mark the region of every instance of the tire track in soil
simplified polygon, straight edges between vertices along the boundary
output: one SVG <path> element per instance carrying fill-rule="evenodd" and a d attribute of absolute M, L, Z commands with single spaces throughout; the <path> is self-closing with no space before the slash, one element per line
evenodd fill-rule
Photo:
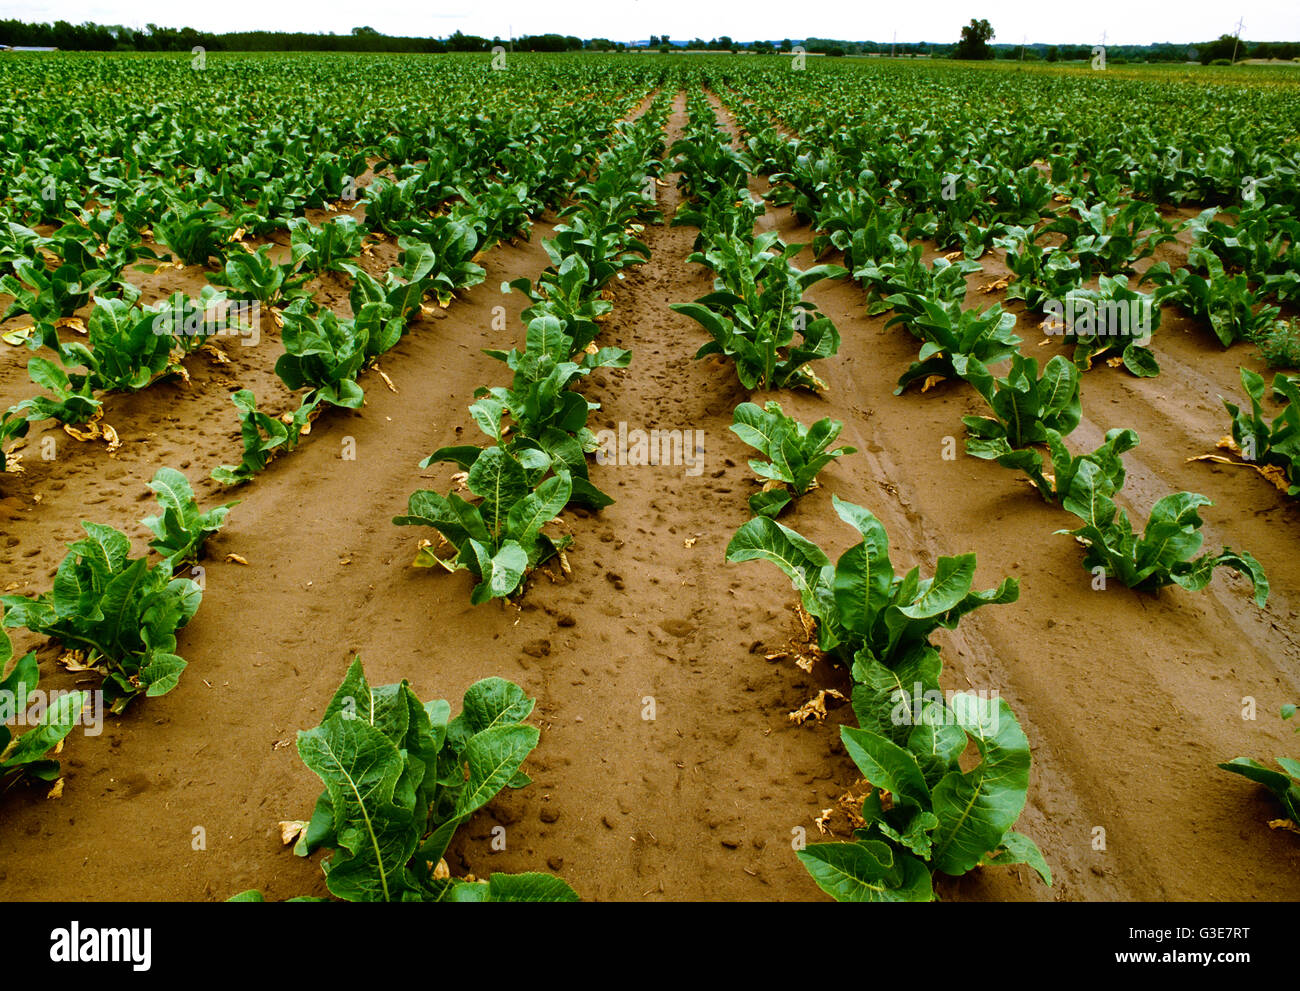
<path fill-rule="evenodd" d="M 1106 593 L 1093 592 L 1077 544 L 1053 531 L 1074 526 L 1074 517 L 1046 505 L 1012 471 L 961 454 L 961 415 L 987 412 L 978 396 L 961 382 L 893 397 L 897 377 L 916 356 L 915 339 L 898 328 L 883 329 L 888 316 L 866 317 L 861 287 L 846 280 L 818 283 L 808 294 L 842 331 L 841 352 L 818 367 L 832 388 L 825 397 L 783 393 L 783 406 L 805 422 L 828 415 L 846 422 L 840 441 L 860 449 L 823 472 L 823 484 L 781 520 L 838 554 L 850 537 L 830 506 L 830 492 L 868 506 L 884 520 L 895 559 L 931 572 L 937 555 L 979 551 L 978 587 L 990 587 L 1007 574 L 1021 579 L 1020 601 L 974 612 L 952 634 L 943 632 L 946 687 L 999 688 L 1028 734 L 1035 759 L 1029 801 L 1019 827 L 1037 840 L 1057 878 L 1050 890 L 1025 871 L 980 870 L 940 889 L 950 898 L 1212 900 L 1300 898 L 1300 851 L 1292 836 L 1265 827 L 1278 810 L 1266 793 L 1216 769 L 1215 763 L 1243 754 L 1266 759 L 1294 751 L 1294 738 L 1276 716 L 1280 704 L 1300 696 L 1300 659 L 1294 624 L 1300 569 L 1294 541 L 1296 508 L 1251 471 L 1184 462 L 1225 432 L 1226 417 L 1208 383 L 1225 396 L 1238 394 L 1237 364 L 1259 365 L 1240 349 L 1224 352 L 1168 309 L 1157 339 L 1163 373 L 1155 380 L 1139 380 L 1102 366 L 1082 378 L 1084 421 L 1070 447 L 1092 449 L 1110 426 L 1133 426 L 1144 442 L 1126 458 L 1130 475 L 1120 502 L 1142 521 L 1155 499 L 1178 488 L 1206 493 L 1217 505 L 1203 512 L 1206 549 L 1226 544 L 1258 555 L 1274 586 L 1267 610 L 1256 610 L 1243 581 L 1224 572 L 1201 594 L 1171 588 L 1147 597 L 1113 582 Z M 785 208 L 770 208 L 758 223 L 791 243 L 810 244 L 813 233 Z M 1019 331 L 1041 363 L 1055 351 L 1033 347 L 1042 335 L 1022 322 Z M 1240 718 L 1244 696 L 1258 697 L 1258 721 Z M 945 436 L 958 442 L 956 461 L 940 457 Z M 1093 827 L 1106 829 L 1106 851 L 1092 850 Z M 971 287 L 1005 271 L 972 274 Z M 806 249 L 796 261 L 805 268 L 814 261 Z M 843 784 L 855 769 L 845 758 Z"/>

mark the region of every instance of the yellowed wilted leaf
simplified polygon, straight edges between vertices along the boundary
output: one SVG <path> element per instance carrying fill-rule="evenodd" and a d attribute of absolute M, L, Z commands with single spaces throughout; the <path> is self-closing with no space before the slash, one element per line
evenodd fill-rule
<path fill-rule="evenodd" d="M 97 670 L 95 666 L 86 664 L 87 658 L 85 650 L 70 650 L 64 652 L 58 659 L 58 663 L 71 673 L 82 672 Z"/>
<path fill-rule="evenodd" d="M 87 335 L 87 330 L 85 325 L 81 319 L 77 317 L 65 317 L 57 319 L 55 325 L 57 329 L 69 329 L 81 335 Z"/>
<path fill-rule="evenodd" d="M 940 383 L 944 381 L 944 376 L 940 375 L 930 375 L 925 378 L 922 387 L 922 394 Z"/>
<path fill-rule="evenodd" d="M 822 835 L 834 835 L 832 831 L 827 824 L 834 811 L 834 807 L 822 809 L 820 816 L 816 817 L 814 821 Z"/>
<path fill-rule="evenodd" d="M 1009 285 L 1007 278 L 1001 278 L 979 286 L 979 292 L 987 294 L 996 291 L 1006 289 Z"/>
<path fill-rule="evenodd" d="M 4 342 L 13 346 L 19 346 L 26 343 L 31 337 L 34 331 L 34 326 L 27 326 L 4 333 L 0 337 Z"/>
<path fill-rule="evenodd" d="M 683 543 L 684 548 L 692 548 L 695 544 L 698 538 L 694 537 L 690 537 L 688 538 L 684 538 Z"/>
<path fill-rule="evenodd" d="M 412 563 L 413 567 L 428 568 L 433 567 L 441 567 L 449 571 L 454 571 L 454 567 L 444 560 L 438 557 L 431 541 L 427 539 L 422 539 L 418 542 L 416 556 Z"/>
<path fill-rule="evenodd" d="M 960 249 L 955 251 L 951 251 L 943 255 L 943 258 L 950 263 L 956 262 L 962 259 L 964 253 Z"/>
<path fill-rule="evenodd" d="M 225 558 L 225 562 L 248 566 L 249 564 L 248 560 L 239 554 L 232 553 L 228 553 Z"/>
<path fill-rule="evenodd" d="M 1300 834 L 1300 825 L 1289 819 L 1283 818 L 1268 821 L 1268 826 L 1272 829 L 1281 829 Z"/>
<path fill-rule="evenodd" d="M 1113 357 L 1106 360 L 1107 365 L 1112 368 L 1117 368 L 1123 366 L 1123 357 Z"/>
<path fill-rule="evenodd" d="M 210 343 L 206 343 L 200 346 L 199 350 L 209 356 L 217 365 L 226 365 L 230 363 L 229 357 L 219 348 L 214 344 Z"/>
<path fill-rule="evenodd" d="M 83 428 L 69 424 L 64 424 L 63 428 L 65 432 L 79 442 L 86 442 L 96 439 L 100 436 L 99 420 L 102 416 L 102 407 L 96 412 Z"/>
<path fill-rule="evenodd" d="M 836 801 L 836 805 L 849 821 L 850 828 L 860 828 L 866 824 L 859 812 L 866 795 L 855 795 L 851 790 L 840 796 Z"/>
<path fill-rule="evenodd" d="M 306 830 L 308 823 L 305 821 L 280 821 L 279 825 L 281 834 L 282 844 L 289 845 L 295 842 L 302 833 Z"/>
<path fill-rule="evenodd" d="M 801 624 L 804 633 L 805 639 L 811 640 L 815 637 L 816 631 L 816 620 L 804 608 L 801 602 L 796 602 L 795 610 Z"/>
<path fill-rule="evenodd" d="M 435 879 L 446 879 L 450 878 L 450 869 L 445 859 L 441 859 L 433 869 L 432 876 Z"/>
<path fill-rule="evenodd" d="M 60 799 L 63 795 L 65 778 L 59 777 L 47 795 L 47 799 Z"/>
<path fill-rule="evenodd" d="M 568 561 L 567 556 L 564 551 L 560 551 L 558 556 L 562 571 L 567 576 L 572 576 L 572 568 Z"/>
<path fill-rule="evenodd" d="M 798 709 L 788 714 L 788 718 L 798 726 L 810 719 L 824 720 L 827 715 L 825 701 L 828 696 L 843 701 L 847 701 L 844 695 L 835 689 L 823 689 L 818 692 L 817 696 L 805 703 Z"/>
<path fill-rule="evenodd" d="M 389 390 L 396 394 L 398 391 L 388 375 L 376 365 L 375 370 L 379 375 Z"/>
<path fill-rule="evenodd" d="M 1291 486 L 1282 468 L 1276 465 L 1254 465 L 1257 471 L 1280 491 L 1288 494 Z"/>

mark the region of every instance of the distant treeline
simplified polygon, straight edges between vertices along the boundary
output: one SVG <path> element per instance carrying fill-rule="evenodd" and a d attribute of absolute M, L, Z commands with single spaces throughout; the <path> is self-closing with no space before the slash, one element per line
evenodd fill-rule
<path fill-rule="evenodd" d="M 390 36 L 362 26 L 345 35 L 256 31 L 216 33 L 148 24 L 142 31 L 119 25 L 55 23 L 34 24 L 0 19 L 0 45 L 15 47 L 48 47 L 78 51 L 191 51 L 196 45 L 212 51 L 338 51 L 361 52 L 485 52 L 500 44 L 516 51 L 556 52 L 585 50 L 669 49 L 751 51 L 761 54 L 791 51 L 796 43 L 810 53 L 828 55 L 888 55 L 943 57 L 952 55 L 956 44 L 853 41 L 810 38 L 738 42 L 727 36 L 712 39 L 672 40 L 666 35 L 651 35 L 647 42 L 624 43 L 602 38 L 586 39 L 552 33 L 506 40 L 456 33 L 444 39 Z M 1300 58 L 1300 42 L 1240 42 L 1228 35 L 1200 45 L 1155 44 L 1106 46 L 1108 62 L 1211 62 L 1236 58 Z M 987 46 L 992 58 L 1055 61 L 1087 60 L 1093 57 L 1093 45 L 1020 45 L 994 44 Z"/>

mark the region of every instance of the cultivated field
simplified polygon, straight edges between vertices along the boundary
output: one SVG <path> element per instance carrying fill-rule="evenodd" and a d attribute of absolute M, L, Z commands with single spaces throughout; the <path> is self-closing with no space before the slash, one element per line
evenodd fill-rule
<path fill-rule="evenodd" d="M 1300 378 L 1300 78 L 1288 67 L 1033 68 L 878 60 L 513 54 L 502 56 L 3 56 L 0 70 L 0 582 L 13 659 L 0 641 L 0 899 L 226 899 L 251 889 L 269 898 L 686 900 L 1216 900 L 1300 898 L 1300 745 L 1293 704 L 1300 700 Z"/>

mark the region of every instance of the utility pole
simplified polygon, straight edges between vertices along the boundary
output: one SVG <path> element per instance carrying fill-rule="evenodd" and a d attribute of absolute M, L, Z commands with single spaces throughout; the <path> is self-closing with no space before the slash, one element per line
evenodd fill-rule
<path fill-rule="evenodd" d="M 1240 17 L 1236 27 L 1236 33 L 1234 41 L 1234 47 L 1232 61 L 1235 65 L 1238 47 L 1240 42 L 1241 32 L 1244 25 L 1244 19 Z"/>
<path fill-rule="evenodd" d="M 893 41 L 891 45 L 891 58 L 896 57 L 896 43 L 897 33 L 896 28 L 893 33 Z"/>
<path fill-rule="evenodd" d="M 1022 40 L 1022 49 L 1021 53 L 1020 62 L 1023 63 L 1024 59 L 1027 42 L 1027 34 L 1024 34 Z"/>

